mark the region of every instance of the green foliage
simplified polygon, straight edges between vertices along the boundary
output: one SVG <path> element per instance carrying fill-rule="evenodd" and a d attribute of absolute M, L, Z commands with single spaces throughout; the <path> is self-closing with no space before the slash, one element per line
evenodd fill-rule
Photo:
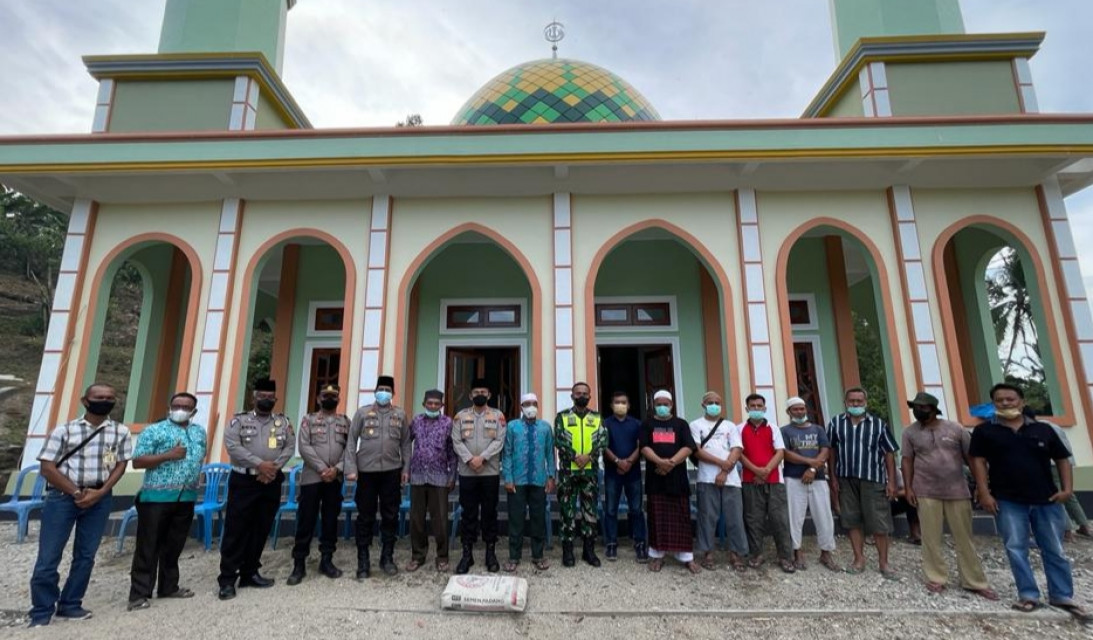
<path fill-rule="evenodd" d="M 53 294 L 67 231 L 68 215 L 36 202 L 19 193 L 0 185 L 0 248 L 0 270 L 15 274 L 34 284 L 36 289 L 35 302 L 40 321 L 28 322 L 21 331 L 26 335 L 28 331 L 38 330 L 37 335 L 44 335 L 51 309 Z"/>
<path fill-rule="evenodd" d="M 870 323 L 867 318 L 852 310 L 855 341 L 858 359 L 858 366 L 861 385 L 867 392 L 867 407 L 870 412 L 881 417 L 886 421 L 890 421 L 890 414 L 887 384 L 887 372 L 882 341 L 878 328 Z"/>
<path fill-rule="evenodd" d="M 1041 414 L 1052 414 L 1052 405 L 1042 358 L 1038 343 L 1038 334 L 1033 314 L 1033 302 L 1019 255 L 1012 247 L 1005 247 L 991 260 L 986 277 L 986 289 L 995 339 L 1002 364 L 1004 380 L 1024 389 L 1027 404 Z"/>
<path fill-rule="evenodd" d="M 251 341 L 251 348 L 248 363 L 246 388 L 244 398 L 244 404 L 248 406 L 255 380 L 270 377 L 272 355 L 273 335 L 272 329 L 267 323 L 263 322 L 253 329 Z"/>
<path fill-rule="evenodd" d="M 409 114 L 404 121 L 402 120 L 396 123 L 396 127 L 417 127 L 423 125 L 423 117 L 419 114 Z"/>

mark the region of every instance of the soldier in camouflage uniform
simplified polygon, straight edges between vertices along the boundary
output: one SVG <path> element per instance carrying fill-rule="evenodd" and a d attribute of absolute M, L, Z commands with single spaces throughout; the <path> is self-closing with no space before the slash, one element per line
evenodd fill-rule
<path fill-rule="evenodd" d="M 561 519 L 561 537 L 563 548 L 563 566 L 575 567 L 574 538 L 579 533 L 583 540 L 582 560 L 595 568 L 601 564 L 595 553 L 597 521 L 598 482 L 600 458 L 607 445 L 607 432 L 598 413 L 588 408 L 591 396 L 589 384 L 580 381 L 571 388 L 574 406 L 557 414 L 554 423 L 554 439 L 558 454 L 558 497 Z"/>

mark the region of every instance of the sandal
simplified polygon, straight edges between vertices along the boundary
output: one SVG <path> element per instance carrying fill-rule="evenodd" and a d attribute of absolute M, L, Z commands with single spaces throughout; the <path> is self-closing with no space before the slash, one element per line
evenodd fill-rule
<path fill-rule="evenodd" d="M 702 572 L 700 566 L 693 561 L 689 561 L 683 565 L 689 570 L 692 575 L 697 575 Z"/>
<path fill-rule="evenodd" d="M 126 610 L 131 612 L 131 611 L 147 609 L 151 606 L 147 599 L 142 598 L 137 600 L 129 602 L 127 606 Z"/>
<path fill-rule="evenodd" d="M 503 565 L 503 570 L 507 573 L 516 573 L 519 563 L 518 561 L 512 561 L 510 560 Z"/>
<path fill-rule="evenodd" d="M 731 563 L 732 568 L 736 571 L 740 573 L 745 573 L 748 568 L 746 563 L 739 559 L 734 559 Z"/>
<path fill-rule="evenodd" d="M 539 559 L 533 559 L 532 563 L 535 568 L 540 571 L 545 571 L 549 569 L 550 565 L 546 559 L 541 558 Z"/>
<path fill-rule="evenodd" d="M 1044 606 L 1041 602 L 1033 600 L 1022 600 L 1012 604 L 1011 609 L 1025 613 L 1031 613 L 1044 607 Z"/>
<path fill-rule="evenodd" d="M 845 573 L 852 575 L 858 575 L 864 573 L 864 567 L 859 567 L 852 565 L 845 568 Z"/>
<path fill-rule="evenodd" d="M 838 565 L 832 557 L 826 557 L 820 559 L 820 564 L 829 570 L 833 572 L 842 572 L 842 568 Z"/>
<path fill-rule="evenodd" d="M 405 567 L 404 570 L 409 573 L 416 572 L 422 565 L 422 563 L 415 560 L 411 560 Z"/>
<path fill-rule="evenodd" d="M 660 572 L 663 567 L 663 558 L 657 558 L 651 560 L 648 565 L 650 572 Z"/>
<path fill-rule="evenodd" d="M 748 567 L 752 569 L 758 569 L 762 567 L 764 563 L 764 559 L 761 557 L 754 557 L 748 560 Z"/>
<path fill-rule="evenodd" d="M 808 569 L 807 563 L 803 560 L 799 560 L 795 559 L 794 562 L 795 569 L 799 571 L 804 571 Z"/>
<path fill-rule="evenodd" d="M 1078 605 L 1073 603 L 1067 603 L 1063 604 L 1057 603 L 1050 603 L 1050 606 L 1066 611 L 1079 622 L 1083 624 L 1088 624 L 1093 623 L 1093 616 Z"/>
<path fill-rule="evenodd" d="M 709 556 L 703 558 L 700 564 L 703 569 L 710 571 L 716 570 L 716 565 L 713 558 Z"/>
<path fill-rule="evenodd" d="M 892 581 L 899 581 L 899 577 L 896 571 L 890 569 L 884 569 L 878 570 L 884 579 Z"/>
<path fill-rule="evenodd" d="M 925 585 L 926 590 L 933 594 L 938 594 L 942 593 L 946 589 L 945 585 L 939 583 L 931 582 L 927 582 Z"/>
<path fill-rule="evenodd" d="M 194 592 L 186 588 L 180 588 L 170 594 L 163 596 L 158 596 L 161 598 L 177 598 L 182 599 L 191 598 L 195 596 Z"/>
<path fill-rule="evenodd" d="M 787 574 L 792 574 L 796 572 L 796 567 L 793 561 L 786 560 L 781 560 L 779 564 L 782 571 Z"/>
<path fill-rule="evenodd" d="M 435 563 L 436 570 L 439 572 L 449 572 L 450 568 L 449 562 L 446 560 L 442 560 L 438 559 Z"/>

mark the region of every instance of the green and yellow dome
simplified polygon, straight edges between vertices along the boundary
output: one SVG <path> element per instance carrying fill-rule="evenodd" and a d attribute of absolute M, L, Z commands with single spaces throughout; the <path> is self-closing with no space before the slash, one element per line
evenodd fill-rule
<path fill-rule="evenodd" d="M 503 72 L 488 82 L 465 103 L 451 122 L 455 125 L 539 124 L 581 122 L 615 122 L 660 120 L 659 114 L 641 94 L 622 78 L 596 65 L 570 59 L 543 59 L 522 64 Z"/>

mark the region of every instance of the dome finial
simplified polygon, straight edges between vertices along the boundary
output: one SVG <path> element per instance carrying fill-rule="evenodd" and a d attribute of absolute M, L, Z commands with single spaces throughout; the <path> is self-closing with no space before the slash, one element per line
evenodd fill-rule
<path fill-rule="evenodd" d="M 564 25 L 558 21 L 554 20 L 545 27 L 544 32 L 544 36 L 547 41 L 552 43 L 552 58 L 557 59 L 557 52 L 558 48 L 557 43 L 561 41 L 565 36 L 564 29 Z"/>

